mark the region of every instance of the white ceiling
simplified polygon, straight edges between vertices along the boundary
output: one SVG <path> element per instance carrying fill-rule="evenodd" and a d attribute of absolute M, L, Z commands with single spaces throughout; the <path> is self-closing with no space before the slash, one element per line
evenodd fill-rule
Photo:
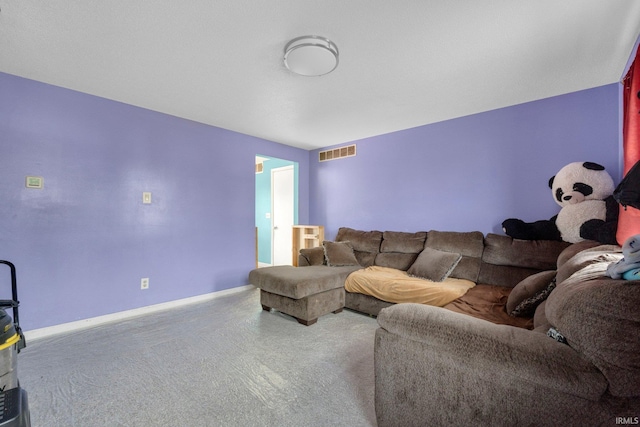
<path fill-rule="evenodd" d="M 306 149 L 323 147 L 620 81 L 640 31 L 640 0 L 315 0 L 192 0 L 188 1 L 74 0 L 0 0 L 0 71 Z M 312 34 L 327 37 L 337 44 L 341 59 L 335 72 L 318 78 L 294 75 L 283 66 L 283 47 L 294 37 Z"/>

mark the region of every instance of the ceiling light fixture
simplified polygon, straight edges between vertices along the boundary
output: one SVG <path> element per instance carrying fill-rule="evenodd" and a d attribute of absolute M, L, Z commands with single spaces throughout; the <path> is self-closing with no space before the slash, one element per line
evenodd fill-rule
<path fill-rule="evenodd" d="M 305 76 L 321 76 L 329 73 L 337 67 L 339 54 L 337 47 L 334 43 L 323 37 L 310 35 L 295 38 L 288 43 L 285 47 L 284 62 L 286 67 L 291 71 L 297 74 Z"/>

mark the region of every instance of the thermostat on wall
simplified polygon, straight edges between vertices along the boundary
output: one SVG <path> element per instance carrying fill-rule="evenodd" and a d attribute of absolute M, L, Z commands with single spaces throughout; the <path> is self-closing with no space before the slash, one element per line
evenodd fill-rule
<path fill-rule="evenodd" d="M 26 187 L 28 188 L 37 189 L 41 189 L 43 188 L 43 184 L 44 182 L 43 177 L 33 176 L 27 176 L 26 179 Z"/>

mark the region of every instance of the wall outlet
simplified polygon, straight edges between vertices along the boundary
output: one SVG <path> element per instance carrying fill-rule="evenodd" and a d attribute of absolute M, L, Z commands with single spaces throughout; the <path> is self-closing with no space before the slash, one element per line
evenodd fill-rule
<path fill-rule="evenodd" d="M 140 283 L 140 287 L 142 290 L 150 288 L 149 287 L 149 278 L 142 278 Z"/>

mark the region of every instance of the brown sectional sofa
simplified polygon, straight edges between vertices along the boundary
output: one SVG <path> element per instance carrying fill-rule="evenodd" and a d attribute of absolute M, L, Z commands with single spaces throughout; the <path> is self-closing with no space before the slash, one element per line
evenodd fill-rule
<path fill-rule="evenodd" d="M 375 405 L 378 426 L 473 425 L 510 426 L 600 426 L 638 423 L 640 415 L 640 283 L 606 278 L 606 266 L 622 258 L 621 247 L 588 241 L 570 245 L 564 242 L 516 240 L 506 236 L 476 232 L 398 232 L 362 231 L 341 227 L 334 241 L 348 241 L 353 248 L 357 265 L 335 267 L 327 265 L 323 248 L 301 249 L 298 267 L 276 267 L 251 271 L 250 282 L 261 288 L 261 299 L 272 301 L 284 293 L 283 312 L 308 318 L 329 313 L 339 306 L 377 316 L 379 325 L 375 339 Z M 478 284 L 461 297 L 441 308 L 422 304 L 393 304 L 362 294 L 346 292 L 340 285 L 352 271 L 375 265 L 407 270 L 426 247 L 463 255 L 449 276 L 473 281 Z M 535 312 L 524 317 L 509 316 L 516 303 L 535 293 L 552 278 L 547 299 L 533 308 Z M 313 282 L 313 271 L 323 271 L 323 287 L 304 293 L 310 286 L 294 286 L 298 273 Z M 322 310 L 308 311 L 312 298 L 332 294 L 331 302 L 321 301 Z M 552 338 L 550 332 L 556 332 L 564 343 Z"/>
<path fill-rule="evenodd" d="M 449 309 L 487 318 L 494 322 L 532 328 L 533 320 L 509 316 L 503 310 L 511 289 L 524 278 L 541 271 L 554 269 L 557 257 L 569 243 L 550 241 L 529 241 L 515 240 L 507 236 L 492 234 L 483 235 L 480 231 L 456 232 L 432 230 L 428 232 L 365 231 L 344 227 L 339 229 L 334 242 L 349 242 L 356 259 L 350 265 L 328 266 L 324 247 L 301 249 L 298 260 L 298 267 L 278 266 L 254 269 L 249 275 L 249 282 L 261 289 L 261 303 L 264 310 L 269 311 L 273 308 L 292 316 L 305 325 L 313 325 L 320 316 L 346 308 L 376 316 L 380 310 L 394 304 L 362 293 L 347 292 L 344 288 L 345 279 L 353 271 L 371 266 L 387 267 L 407 271 L 425 248 L 457 254 L 462 257 L 448 277 L 469 280 L 479 284 L 465 296 L 444 307 Z"/>
<path fill-rule="evenodd" d="M 373 265 L 408 270 L 424 247 L 442 251 L 461 254 L 462 258 L 450 275 L 450 277 L 470 280 L 480 285 L 470 291 L 470 300 L 463 298 L 444 307 L 482 317 L 486 314 L 492 321 L 526 327 L 532 327 L 533 320 L 508 316 L 505 312 L 503 316 L 497 315 L 505 304 L 511 289 L 525 278 L 541 271 L 555 270 L 557 257 L 569 244 L 564 242 L 548 241 L 525 241 L 490 233 L 485 236 L 479 231 L 466 232 L 433 231 L 425 232 L 363 231 L 344 227 L 339 229 L 335 241 L 349 241 L 353 249 L 358 262 L 363 268 Z M 345 292 L 345 308 L 377 316 L 381 309 L 394 304 L 364 294 Z M 299 266 L 322 265 L 325 261 L 323 247 L 301 250 L 298 262 Z M 501 301 L 490 299 L 484 301 L 472 300 L 475 296 L 492 291 Z"/>

